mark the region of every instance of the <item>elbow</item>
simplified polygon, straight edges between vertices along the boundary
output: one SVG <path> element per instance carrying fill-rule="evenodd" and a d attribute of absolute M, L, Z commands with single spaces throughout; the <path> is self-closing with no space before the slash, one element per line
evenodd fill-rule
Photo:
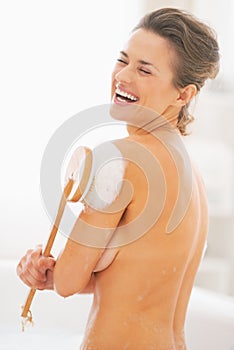
<path fill-rule="evenodd" d="M 66 298 L 70 296 L 74 294 L 70 293 L 68 292 L 70 291 L 67 291 L 61 288 L 56 286 L 57 285 L 54 285 L 54 289 L 57 294 L 62 297 L 65 298 Z"/>
<path fill-rule="evenodd" d="M 54 289 L 57 294 L 64 298 L 68 297 L 74 294 L 67 284 L 65 279 L 64 278 L 59 272 L 60 271 L 56 271 L 56 273 L 54 273 Z"/>
<path fill-rule="evenodd" d="M 57 265 L 60 265 L 57 263 L 54 270 L 54 289 L 56 292 L 56 293 L 65 298 L 70 296 L 74 294 L 74 293 L 71 289 L 71 283 L 69 283 L 69 281 L 68 277 L 63 269 L 60 268 L 62 267 Z"/>
<path fill-rule="evenodd" d="M 67 288 L 62 284 L 54 282 L 54 291 L 60 296 L 64 298 L 66 298 L 73 295 L 72 291 L 68 290 L 68 288 Z"/>

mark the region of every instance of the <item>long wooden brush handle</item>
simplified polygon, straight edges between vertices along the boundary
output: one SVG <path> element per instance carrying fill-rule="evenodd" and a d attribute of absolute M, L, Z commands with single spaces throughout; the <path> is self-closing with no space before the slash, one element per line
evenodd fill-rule
<path fill-rule="evenodd" d="M 72 189 L 74 183 L 73 179 L 69 179 L 67 184 L 64 189 L 60 202 L 57 215 L 53 226 L 51 231 L 46 245 L 43 254 L 43 256 L 47 257 L 50 256 L 51 249 L 53 245 L 58 229 L 66 204 L 66 200 L 70 193 Z M 22 311 L 21 316 L 22 317 L 27 318 L 29 317 L 30 309 L 31 304 L 36 291 L 36 289 L 32 288 L 31 288 Z"/>
<path fill-rule="evenodd" d="M 43 256 L 48 257 L 49 257 L 58 229 L 64 210 L 66 205 L 67 199 L 72 189 L 74 181 L 72 180 L 74 179 L 69 179 L 69 180 L 66 186 L 65 187 L 60 201 L 58 210 L 56 218 L 47 243 L 43 252 Z"/>

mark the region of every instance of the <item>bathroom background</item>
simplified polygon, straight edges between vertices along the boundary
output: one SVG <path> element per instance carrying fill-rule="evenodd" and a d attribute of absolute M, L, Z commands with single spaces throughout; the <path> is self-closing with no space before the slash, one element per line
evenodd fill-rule
<path fill-rule="evenodd" d="M 51 226 L 43 206 L 40 191 L 40 165 L 44 150 L 50 138 L 56 129 L 70 117 L 87 108 L 109 102 L 110 94 L 110 74 L 118 53 L 132 28 L 143 14 L 153 9 L 166 6 L 178 7 L 191 11 L 216 29 L 222 53 L 221 70 L 218 78 L 213 83 L 208 83 L 191 108 L 196 120 L 193 126 L 193 133 L 186 141 L 203 174 L 207 189 L 210 209 L 210 224 L 207 250 L 196 280 L 196 285 L 222 293 L 234 296 L 234 203 L 233 171 L 234 149 L 234 72 L 232 63 L 234 59 L 234 2 L 227 0 L 199 0 L 161 1 L 157 0 L 79 1 L 17 1 L 10 0 L 0 2 L 1 63 L 0 68 L 0 97 L 1 133 L 0 142 L 1 158 L 0 245 L 0 259 L 9 260 L 18 260 L 27 249 L 39 243 L 45 243 Z"/>

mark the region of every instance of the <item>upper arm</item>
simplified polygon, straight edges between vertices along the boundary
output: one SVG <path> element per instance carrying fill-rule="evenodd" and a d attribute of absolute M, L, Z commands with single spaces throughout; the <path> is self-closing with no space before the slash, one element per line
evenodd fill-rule
<path fill-rule="evenodd" d="M 126 180 L 126 170 L 127 162 L 123 165 L 118 158 L 116 162 L 113 158 L 112 161 L 106 163 L 106 166 L 99 167 L 99 171 L 94 177 L 92 185 L 84 199 L 84 206 L 82 211 L 77 219 L 63 251 L 57 261 L 54 272 L 54 285 L 59 294 L 65 296 L 73 294 L 83 290 L 89 281 L 93 271 L 97 263 L 114 234 L 115 230 L 119 223 L 130 201 L 128 188 L 129 184 Z"/>

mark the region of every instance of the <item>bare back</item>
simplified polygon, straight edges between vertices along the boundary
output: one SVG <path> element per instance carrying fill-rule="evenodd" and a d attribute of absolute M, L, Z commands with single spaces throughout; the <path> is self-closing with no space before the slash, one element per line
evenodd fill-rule
<path fill-rule="evenodd" d="M 114 249 L 107 249 L 102 256 L 95 269 L 95 277 L 94 298 L 82 347 L 83 350 L 118 350 L 122 349 L 137 350 L 161 349 L 166 350 L 179 350 L 186 349 L 183 330 L 187 307 L 194 280 L 201 258 L 207 233 L 207 209 L 206 198 L 202 182 L 197 172 L 193 167 L 191 197 L 185 214 L 181 222 L 172 233 L 166 234 L 166 226 L 177 198 L 176 167 L 162 146 L 150 137 L 144 139 L 144 147 L 157 155 L 165 174 L 165 179 L 167 186 L 167 193 L 163 212 L 155 223 L 146 233 L 136 240 L 130 243 Z M 143 210 L 147 192 L 147 183 L 141 170 L 133 164 L 128 167 L 129 177 L 134 188 L 134 197 L 120 221 L 119 226 L 128 224 Z M 136 142 L 142 142 L 142 138 L 137 140 Z M 118 235 L 118 227 L 115 234 Z M 150 210 L 154 210 L 153 205 Z"/>

